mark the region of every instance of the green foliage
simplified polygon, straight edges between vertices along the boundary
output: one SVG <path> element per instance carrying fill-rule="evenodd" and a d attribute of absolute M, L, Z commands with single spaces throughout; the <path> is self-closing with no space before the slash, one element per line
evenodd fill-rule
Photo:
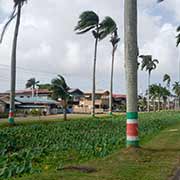
<path fill-rule="evenodd" d="M 67 100 L 70 96 L 69 89 L 70 89 L 65 80 L 63 76 L 59 75 L 58 76 L 58 77 L 52 80 L 51 85 L 52 95 L 53 99 L 59 100 L 57 99 L 61 98 L 63 100 Z"/>
<path fill-rule="evenodd" d="M 117 26 L 115 22 L 112 18 L 108 16 L 104 18 L 100 23 L 99 18 L 99 17 L 95 12 L 91 11 L 85 11 L 79 16 L 79 20 L 76 27 L 75 28 L 75 32 L 76 30 L 77 34 L 82 34 L 87 32 L 91 30 L 92 30 L 92 33 L 95 39 L 101 40 L 108 36 L 110 34 L 117 30 Z"/>
<path fill-rule="evenodd" d="M 38 89 L 46 89 L 50 90 L 51 88 L 51 84 L 47 84 L 49 83 L 45 84 L 40 84 L 36 85 L 40 88 Z"/>
<path fill-rule="evenodd" d="M 153 59 L 152 61 L 152 56 L 150 55 L 142 55 L 138 56 L 142 59 L 141 70 L 143 70 L 145 68 L 148 73 L 150 74 L 152 70 L 156 69 L 157 65 L 155 65 L 159 63 L 160 62 L 156 59 Z"/>
<path fill-rule="evenodd" d="M 159 98 L 163 98 L 165 101 L 169 95 L 170 96 L 171 93 L 170 92 L 166 87 L 162 87 L 161 84 L 157 85 L 158 84 L 152 84 L 151 86 L 150 84 L 149 90 L 150 96 L 152 99 Z"/>
<path fill-rule="evenodd" d="M 167 84 L 168 89 L 170 87 L 171 77 L 167 74 L 166 73 L 163 77 L 163 82 L 166 82 Z"/>
<path fill-rule="evenodd" d="M 48 159 L 52 163 L 57 162 L 62 166 L 69 161 L 71 154 L 75 155 L 78 161 L 91 159 L 98 157 L 104 157 L 113 152 L 121 147 L 125 146 L 126 134 L 126 125 L 125 116 L 121 116 L 119 117 L 115 116 L 106 120 L 95 119 L 71 121 L 72 122 L 61 122 L 49 124 L 41 124 L 25 126 L 19 126 L 11 128 L 4 128 L 0 130 L 0 179 L 5 179 L 12 176 L 16 176 L 25 173 L 31 173 L 35 172 L 37 165 L 42 163 L 42 159 Z M 165 112 L 161 113 L 140 114 L 140 136 L 141 140 L 156 133 L 172 124 L 176 123 L 176 119 L 180 119 L 179 113 L 168 113 Z"/>
<path fill-rule="evenodd" d="M 180 97 L 180 83 L 179 82 L 175 82 L 173 85 L 173 89 L 172 89 L 177 96 Z"/>
<path fill-rule="evenodd" d="M 37 86 L 39 82 L 38 80 L 37 82 L 35 78 L 32 78 L 28 80 L 26 84 L 26 88 L 31 88 L 35 89 L 36 85 Z"/>

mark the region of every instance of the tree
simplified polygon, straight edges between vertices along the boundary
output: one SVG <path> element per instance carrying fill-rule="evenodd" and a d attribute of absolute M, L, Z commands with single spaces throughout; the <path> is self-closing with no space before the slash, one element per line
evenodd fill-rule
<path fill-rule="evenodd" d="M 32 78 L 28 80 L 26 84 L 26 88 L 31 88 L 32 90 L 32 97 L 34 97 L 34 91 L 38 85 L 40 81 L 36 81 L 36 79 L 34 78 Z"/>
<path fill-rule="evenodd" d="M 180 83 L 179 82 L 175 82 L 172 86 L 174 87 L 172 89 L 178 98 L 178 108 L 180 108 Z"/>
<path fill-rule="evenodd" d="M 40 84 L 36 85 L 40 88 L 38 89 L 46 89 L 50 90 L 51 88 L 51 84 L 47 83 L 48 84 Z"/>
<path fill-rule="evenodd" d="M 147 101 L 148 102 L 147 109 L 148 113 L 150 111 L 150 107 L 149 92 L 150 82 L 151 74 L 152 70 L 155 70 L 157 66 L 156 64 L 160 63 L 159 62 L 157 59 L 153 59 L 152 61 L 152 56 L 150 55 L 142 55 L 138 57 L 142 58 L 141 69 L 141 70 L 145 70 L 144 69 L 148 72 L 148 86 Z"/>
<path fill-rule="evenodd" d="M 79 16 L 79 20 L 77 25 L 75 28 L 75 32 L 76 30 L 77 34 L 83 34 L 91 30 L 93 35 L 95 39 L 94 59 L 93 66 L 93 77 L 92 96 L 92 116 L 95 116 L 95 91 L 96 69 L 97 50 L 99 40 L 103 40 L 106 36 L 110 34 L 116 30 L 116 25 L 113 19 L 109 17 L 106 17 L 101 23 L 98 16 L 95 12 L 91 11 L 85 11 Z"/>
<path fill-rule="evenodd" d="M 12 47 L 11 62 L 11 83 L 10 100 L 10 104 L 9 115 L 8 122 L 13 125 L 15 123 L 14 120 L 15 102 L 15 95 L 16 77 L 16 60 L 17 42 L 18 36 L 20 23 L 21 17 L 21 9 L 24 4 L 27 0 L 13 0 L 14 4 L 13 10 L 9 18 L 9 19 L 3 28 L 3 30 L 0 38 L 0 42 L 1 44 L 5 33 L 8 26 L 16 16 L 16 22 L 13 41 Z"/>
<path fill-rule="evenodd" d="M 170 97 L 170 92 L 166 87 L 162 87 L 161 84 L 152 84 L 154 85 L 150 85 L 149 90 L 150 96 L 153 100 L 154 101 L 156 99 L 158 99 L 158 111 L 160 111 L 160 107 L 161 99 L 163 100 L 164 104 L 166 104 L 167 98 L 169 95 Z"/>
<path fill-rule="evenodd" d="M 70 89 L 65 80 L 63 76 L 59 75 L 57 75 L 59 76 L 51 81 L 51 82 L 52 98 L 56 100 L 61 99 L 62 101 L 63 108 L 64 112 L 64 120 L 67 120 L 67 109 L 68 101 L 70 97 L 69 89 L 70 91 Z"/>
<path fill-rule="evenodd" d="M 156 111 L 156 105 L 155 101 L 158 96 L 157 93 L 157 85 L 155 84 L 151 85 L 150 84 L 149 91 L 149 96 L 151 100 L 152 98 L 153 104 L 153 111 Z"/>
<path fill-rule="evenodd" d="M 109 104 L 109 112 L 111 116 L 112 114 L 112 103 L 113 87 L 113 82 L 114 66 L 114 62 L 115 54 L 118 44 L 118 43 L 120 40 L 120 38 L 118 36 L 117 30 L 112 33 L 110 42 L 111 42 L 113 48 L 112 51 L 112 58 L 111 73 L 110 88 Z"/>
<path fill-rule="evenodd" d="M 138 117 L 137 106 L 138 102 L 137 87 L 137 74 L 138 64 L 137 59 L 138 55 L 137 34 L 137 0 L 125 0 L 124 3 L 124 21 L 125 25 L 124 26 L 124 30 L 125 58 L 125 69 L 126 79 L 127 99 L 127 146 L 137 147 L 139 146 L 138 129 Z"/>
<path fill-rule="evenodd" d="M 163 78 L 163 82 L 166 82 L 166 85 L 169 91 L 170 91 L 170 89 L 171 77 L 167 74 L 165 74 Z M 168 109 L 170 109 L 170 100 L 168 96 Z"/>

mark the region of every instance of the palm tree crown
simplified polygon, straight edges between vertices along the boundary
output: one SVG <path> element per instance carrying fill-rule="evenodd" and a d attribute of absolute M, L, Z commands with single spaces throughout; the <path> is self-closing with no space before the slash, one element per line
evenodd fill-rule
<path fill-rule="evenodd" d="M 166 82 L 167 83 L 167 87 L 170 87 L 171 77 L 167 74 L 165 74 L 163 78 L 163 82 Z"/>
<path fill-rule="evenodd" d="M 175 82 L 173 85 L 173 89 L 172 89 L 179 98 L 180 96 L 180 83 L 179 82 Z"/>
<path fill-rule="evenodd" d="M 142 58 L 141 70 L 143 70 L 145 68 L 148 73 L 150 74 L 152 70 L 156 69 L 157 65 L 155 65 L 159 63 L 160 62 L 156 59 L 153 59 L 152 61 L 152 56 L 150 55 L 142 55 L 138 57 Z"/>
<path fill-rule="evenodd" d="M 28 80 L 26 84 L 26 88 L 31 88 L 31 86 L 34 90 L 37 84 L 38 86 L 39 81 L 35 81 L 37 80 L 34 78 L 32 78 Z"/>
<path fill-rule="evenodd" d="M 82 34 L 87 32 L 91 30 L 92 30 L 93 36 L 98 39 L 101 40 L 105 38 L 105 37 L 111 33 L 113 33 L 116 29 L 116 24 L 112 18 L 107 16 L 107 18 L 106 16 L 102 22 L 99 21 L 99 17 L 98 16 L 95 12 L 91 11 L 85 11 L 79 16 L 79 20 L 77 26 L 75 28 L 75 32 L 76 30 L 77 34 Z"/>
<path fill-rule="evenodd" d="M 112 33 L 110 41 L 112 44 L 113 48 L 115 48 L 116 49 L 118 44 L 120 40 L 119 35 L 118 37 L 117 29 Z"/>
<path fill-rule="evenodd" d="M 53 99 L 59 100 L 57 99 L 62 98 L 60 99 L 65 100 L 69 98 L 70 97 L 69 90 L 70 89 L 65 80 L 63 76 L 59 75 L 58 76 L 58 77 L 52 80 L 51 83 L 51 87 Z"/>

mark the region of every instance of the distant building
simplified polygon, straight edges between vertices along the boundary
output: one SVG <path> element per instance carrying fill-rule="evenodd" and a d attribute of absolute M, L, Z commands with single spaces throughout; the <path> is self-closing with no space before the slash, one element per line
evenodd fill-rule
<path fill-rule="evenodd" d="M 46 89 L 35 89 L 34 92 L 34 97 L 38 97 L 36 96 L 46 99 L 50 98 L 52 92 L 50 90 Z M 16 97 L 19 98 L 31 98 L 32 96 L 32 90 L 28 89 L 24 89 L 26 90 L 16 90 Z M 11 94 L 10 93 L 10 91 L 6 91 L 5 93 L 0 93 L 0 97 L 7 95 Z"/>

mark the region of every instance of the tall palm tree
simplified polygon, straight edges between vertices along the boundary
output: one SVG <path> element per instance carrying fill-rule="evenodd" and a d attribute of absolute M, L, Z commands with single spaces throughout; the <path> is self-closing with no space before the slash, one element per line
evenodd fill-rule
<path fill-rule="evenodd" d="M 166 85 L 169 91 L 170 91 L 170 87 L 171 79 L 170 75 L 166 74 L 165 74 L 163 78 L 163 82 L 166 82 Z M 170 99 L 168 96 L 168 109 L 170 109 Z"/>
<path fill-rule="evenodd" d="M 175 82 L 172 86 L 174 87 L 172 89 L 178 98 L 178 108 L 180 108 L 180 83 L 179 82 Z"/>
<path fill-rule="evenodd" d="M 14 120 L 15 102 L 15 95 L 16 77 L 16 59 L 17 41 L 21 17 L 21 9 L 24 4 L 27 0 L 13 0 L 14 5 L 13 10 L 13 11 L 10 16 L 9 19 L 5 25 L 2 32 L 0 39 L 0 42 L 1 44 L 6 30 L 8 26 L 16 16 L 16 22 L 13 41 L 12 47 L 11 62 L 11 83 L 10 100 L 10 104 L 9 115 L 8 122 L 13 125 L 15 123 Z"/>
<path fill-rule="evenodd" d="M 138 117 L 137 106 L 138 102 L 137 83 L 137 74 L 138 64 L 137 59 L 138 55 L 137 34 L 137 0 L 125 0 L 124 3 L 124 38 L 125 36 L 124 41 L 125 47 L 124 52 L 125 50 L 125 66 L 126 78 L 127 98 L 127 146 L 139 147 L 138 128 Z"/>
<path fill-rule="evenodd" d="M 150 55 L 142 55 L 138 57 L 142 58 L 141 70 L 145 70 L 144 69 L 148 72 L 148 86 L 147 101 L 148 102 L 147 109 L 148 113 L 150 110 L 150 105 L 149 94 L 149 90 L 150 82 L 151 74 L 152 70 L 155 70 L 157 66 L 156 64 L 157 64 L 160 62 L 156 59 L 152 59 L 152 56 Z"/>
<path fill-rule="evenodd" d="M 114 64 L 115 54 L 118 44 L 118 43 L 120 40 L 120 38 L 118 36 L 117 30 L 112 33 L 110 42 L 111 42 L 113 48 L 112 51 L 112 58 L 111 73 L 110 88 L 109 104 L 109 112 L 111 116 L 112 114 L 112 102 L 113 86 L 113 80 L 114 68 Z"/>
<path fill-rule="evenodd" d="M 36 79 L 34 78 L 32 78 L 28 80 L 26 84 L 26 88 L 31 88 L 32 90 L 32 97 L 34 97 L 34 91 L 38 85 L 40 81 L 36 81 Z"/>
<path fill-rule="evenodd" d="M 93 64 L 93 76 L 92 95 L 92 116 L 95 116 L 95 89 L 96 69 L 97 50 L 98 45 L 98 41 L 103 39 L 109 34 L 113 32 L 116 28 L 116 24 L 112 18 L 108 17 L 106 17 L 101 23 L 98 16 L 95 12 L 91 11 L 85 11 L 79 16 L 79 20 L 77 25 L 75 28 L 75 32 L 76 30 L 77 34 L 83 34 L 91 30 L 93 35 L 95 39 L 94 59 Z"/>
<path fill-rule="evenodd" d="M 70 89 L 65 80 L 63 76 L 59 75 L 57 75 L 59 76 L 51 81 L 51 82 L 52 98 L 56 100 L 58 100 L 60 98 L 62 101 L 62 103 L 64 111 L 64 120 L 67 120 L 67 109 L 68 101 L 70 97 L 69 89 L 70 91 Z"/>

